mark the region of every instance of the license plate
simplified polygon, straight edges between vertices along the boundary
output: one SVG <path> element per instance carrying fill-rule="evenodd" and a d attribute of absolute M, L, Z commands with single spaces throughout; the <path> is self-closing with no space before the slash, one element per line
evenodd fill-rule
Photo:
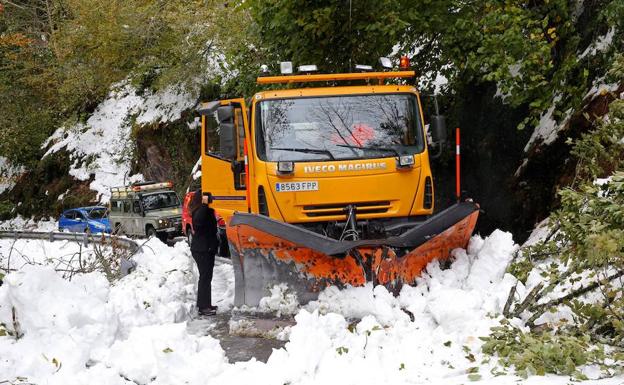
<path fill-rule="evenodd" d="M 276 192 L 289 192 L 312 191 L 318 191 L 318 181 L 303 181 L 299 182 L 286 182 L 276 183 Z"/>

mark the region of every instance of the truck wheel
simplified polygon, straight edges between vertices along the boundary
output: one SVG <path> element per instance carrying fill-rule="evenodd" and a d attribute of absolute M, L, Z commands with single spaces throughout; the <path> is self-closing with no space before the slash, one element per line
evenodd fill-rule
<path fill-rule="evenodd" d="M 189 247 L 192 243 L 193 235 L 190 226 L 189 226 L 186 231 L 187 239 L 187 243 L 188 241 Z"/>
<path fill-rule="evenodd" d="M 157 237 L 157 233 L 153 226 L 148 226 L 146 230 L 146 234 L 148 238 L 155 237 Z"/>

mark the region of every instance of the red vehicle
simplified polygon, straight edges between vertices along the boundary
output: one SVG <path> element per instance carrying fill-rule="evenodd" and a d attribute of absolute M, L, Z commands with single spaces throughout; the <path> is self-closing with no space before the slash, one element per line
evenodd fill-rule
<path fill-rule="evenodd" d="M 186 237 L 190 246 L 193 234 L 192 219 L 189 208 L 190 203 L 195 193 L 193 190 L 185 195 L 182 208 L 182 232 Z M 229 258 L 229 247 L 226 234 L 226 224 L 224 219 L 215 211 L 215 216 L 217 221 L 218 229 L 219 246 L 218 255 L 222 257 Z"/>

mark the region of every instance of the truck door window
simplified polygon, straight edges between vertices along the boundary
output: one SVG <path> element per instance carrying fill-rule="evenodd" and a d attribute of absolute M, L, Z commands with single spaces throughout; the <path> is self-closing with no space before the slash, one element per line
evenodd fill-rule
<path fill-rule="evenodd" d="M 205 146 L 206 154 L 215 156 L 223 159 L 223 155 L 219 152 L 220 148 L 219 128 L 215 118 L 211 116 L 206 116 L 205 131 Z M 244 149 L 245 129 L 242 110 L 241 108 L 235 108 L 234 117 L 235 117 L 234 122 L 236 128 L 237 138 L 237 155 L 236 160 L 244 160 Z"/>
<path fill-rule="evenodd" d="M 233 165 L 235 188 L 237 190 L 246 190 L 246 177 L 244 161 L 244 152 L 245 130 L 243 116 L 241 107 L 235 110 L 235 122 L 237 134 L 237 144 L 238 152 L 237 161 Z"/>
<path fill-rule="evenodd" d="M 220 147 L 219 144 L 219 135 L 218 126 L 216 120 L 211 116 L 206 116 L 205 121 L 205 148 L 206 154 L 213 155 L 221 158 L 221 154 L 219 152 Z"/>

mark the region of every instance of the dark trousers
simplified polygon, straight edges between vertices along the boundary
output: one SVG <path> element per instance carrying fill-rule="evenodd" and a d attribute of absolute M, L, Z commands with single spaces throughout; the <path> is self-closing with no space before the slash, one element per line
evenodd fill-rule
<path fill-rule="evenodd" d="M 199 273 L 199 280 L 197 298 L 197 307 L 199 311 L 207 309 L 212 305 L 211 300 L 211 281 L 212 281 L 216 250 L 212 249 L 207 251 L 191 251 L 193 257 L 198 267 Z"/>

